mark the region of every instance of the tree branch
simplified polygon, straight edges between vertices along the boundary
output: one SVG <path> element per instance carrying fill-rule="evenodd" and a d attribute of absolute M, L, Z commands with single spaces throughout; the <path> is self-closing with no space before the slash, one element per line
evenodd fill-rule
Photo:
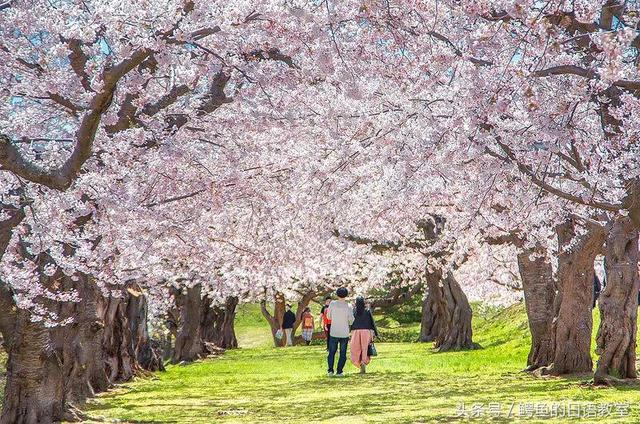
<path fill-rule="evenodd" d="M 577 204 L 594 207 L 603 210 L 615 212 L 625 208 L 625 204 L 615 204 L 607 202 L 589 200 L 585 200 L 580 197 L 563 191 L 551 185 L 537 176 L 535 172 L 528 166 L 519 161 L 511 148 L 497 138 L 496 141 L 506 155 L 510 162 L 514 163 L 518 168 L 520 172 L 528 176 L 529 178 L 534 184 L 548 192 Z"/>
<path fill-rule="evenodd" d="M 410 299 L 415 295 L 421 290 L 423 286 L 422 282 L 413 285 L 406 291 L 390 297 L 386 298 L 371 299 L 371 308 L 388 308 L 394 306 L 398 304 L 403 303 Z"/>
<path fill-rule="evenodd" d="M 151 203 L 145 204 L 144 206 L 148 208 L 173 202 L 193 197 L 206 191 L 208 190 L 206 189 L 201 189 L 194 192 L 187 194 L 173 197 L 159 201 Z"/>
<path fill-rule="evenodd" d="M 81 84 L 86 91 L 92 91 L 89 75 L 85 72 L 85 67 L 88 61 L 86 54 L 82 51 L 82 41 L 77 39 L 67 39 L 61 36 L 61 39 L 68 47 L 70 51 L 69 58 L 71 67 L 80 80 Z"/>
<path fill-rule="evenodd" d="M 0 135 L 0 166 L 27 180 L 61 191 L 68 189 L 78 176 L 83 165 L 91 157 L 94 139 L 102 116 L 109 108 L 118 83 L 125 75 L 145 60 L 152 52 L 148 49 L 139 49 L 129 58 L 122 61 L 113 67 L 105 70 L 103 74 L 103 89 L 93 97 L 88 110 L 85 114 L 75 135 L 75 146 L 70 156 L 58 170 L 46 170 L 31 162 L 24 159 L 18 150 L 5 135 Z"/>
<path fill-rule="evenodd" d="M 589 79 L 599 79 L 600 75 L 594 71 L 575 65 L 560 65 L 533 72 L 532 75 L 536 77 L 546 77 L 556 75 L 574 75 Z M 617 80 L 611 84 L 629 91 L 633 91 L 640 90 L 640 81 L 626 80 Z"/>

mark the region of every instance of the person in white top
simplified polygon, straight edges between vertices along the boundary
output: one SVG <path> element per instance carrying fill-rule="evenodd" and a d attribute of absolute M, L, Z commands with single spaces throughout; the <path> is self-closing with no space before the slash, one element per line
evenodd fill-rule
<path fill-rule="evenodd" d="M 335 356 L 339 345 L 340 349 L 340 353 L 337 365 L 336 376 L 343 376 L 343 369 L 346 362 L 347 345 L 349 340 L 350 326 L 354 320 L 353 308 L 344 300 L 348 295 L 348 290 L 342 286 L 336 292 L 338 299 L 333 301 L 329 304 L 327 317 L 331 320 L 331 325 L 329 337 L 328 370 L 328 376 L 334 376 L 334 368 Z"/>

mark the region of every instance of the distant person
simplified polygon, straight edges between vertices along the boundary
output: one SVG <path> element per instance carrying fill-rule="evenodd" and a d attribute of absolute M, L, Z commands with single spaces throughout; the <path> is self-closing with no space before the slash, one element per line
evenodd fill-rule
<path fill-rule="evenodd" d="M 348 296 L 348 290 L 342 286 L 336 292 L 338 299 L 330 302 L 328 309 L 328 317 L 331 321 L 329 336 L 328 371 L 328 376 L 334 376 L 334 370 L 335 354 L 340 346 L 340 352 L 335 376 L 343 377 L 343 370 L 346 360 L 347 347 L 349 339 L 350 326 L 354 320 L 353 310 L 344 299 Z"/>
<path fill-rule="evenodd" d="M 286 311 L 283 317 L 282 327 L 286 337 L 286 346 L 293 346 L 292 334 L 294 325 L 296 320 L 296 316 L 291 310 L 291 305 L 287 303 L 286 307 Z"/>
<path fill-rule="evenodd" d="M 306 307 L 301 318 L 302 322 L 302 337 L 308 346 L 312 339 L 315 325 L 314 324 L 314 318 L 309 307 Z"/>
<path fill-rule="evenodd" d="M 325 296 L 325 303 L 321 309 L 320 316 L 321 314 L 322 328 L 325 332 L 326 340 L 326 350 L 329 351 L 329 340 L 330 336 L 329 336 L 331 324 L 331 320 L 328 317 L 328 308 L 331 301 L 331 296 Z"/>
<path fill-rule="evenodd" d="M 369 345 L 378 334 L 374 319 L 370 309 L 366 308 L 364 297 L 359 296 L 356 299 L 354 315 L 354 320 L 351 326 L 351 362 L 358 368 L 360 368 L 360 373 L 364 374 L 366 371 L 366 367 L 370 362 L 370 358 L 368 354 Z"/>
<path fill-rule="evenodd" d="M 602 290 L 602 286 L 600 281 L 597 275 L 594 272 L 593 288 L 594 286 L 593 297 L 593 306 L 591 307 L 595 308 L 596 306 L 596 302 L 600 295 Z"/>

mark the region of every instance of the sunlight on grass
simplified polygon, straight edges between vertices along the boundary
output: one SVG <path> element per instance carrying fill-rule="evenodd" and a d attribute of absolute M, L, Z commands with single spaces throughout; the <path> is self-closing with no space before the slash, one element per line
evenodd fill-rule
<path fill-rule="evenodd" d="M 173 366 L 153 380 L 139 380 L 122 387 L 116 392 L 104 394 L 89 404 L 88 411 L 92 416 L 136 422 L 250 422 L 263 423 L 280 422 L 295 423 L 318 422 L 352 423 L 365 422 L 405 423 L 416 422 L 449 422 L 455 419 L 457 407 L 463 402 L 469 408 L 474 401 L 485 405 L 497 401 L 505 408 L 527 403 L 592 402 L 630 402 L 630 415 L 621 419 L 611 415 L 609 422 L 639 422 L 640 416 L 637 406 L 640 396 L 635 388 L 596 389 L 584 384 L 584 380 L 557 378 L 536 379 L 518 371 L 525 365 L 529 339 L 523 308 L 519 305 L 500 312 L 488 311 L 474 319 L 475 339 L 484 347 L 480 350 L 434 354 L 425 343 L 379 343 L 379 357 L 375 358 L 366 375 L 358 375 L 352 365 L 347 367 L 348 375 L 345 379 L 326 378 L 325 353 L 321 345 L 278 349 L 266 346 L 230 351 L 220 358 L 183 366 Z M 270 334 L 262 322 L 261 327 L 269 344 Z M 249 330 L 251 325 L 243 323 L 239 326 Z M 247 340 L 252 340 L 251 331 L 246 331 Z M 504 417 L 500 422 L 511 422 Z"/>

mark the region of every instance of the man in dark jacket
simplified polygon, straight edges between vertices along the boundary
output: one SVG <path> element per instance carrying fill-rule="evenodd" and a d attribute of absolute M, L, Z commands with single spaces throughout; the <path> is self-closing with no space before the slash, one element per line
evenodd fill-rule
<path fill-rule="evenodd" d="M 293 344 L 292 334 L 294 325 L 296 320 L 296 316 L 291 310 L 291 305 L 287 303 L 286 307 L 286 311 L 283 317 L 283 321 L 282 326 L 284 332 L 286 336 L 286 342 L 287 346 L 292 346 Z"/>

